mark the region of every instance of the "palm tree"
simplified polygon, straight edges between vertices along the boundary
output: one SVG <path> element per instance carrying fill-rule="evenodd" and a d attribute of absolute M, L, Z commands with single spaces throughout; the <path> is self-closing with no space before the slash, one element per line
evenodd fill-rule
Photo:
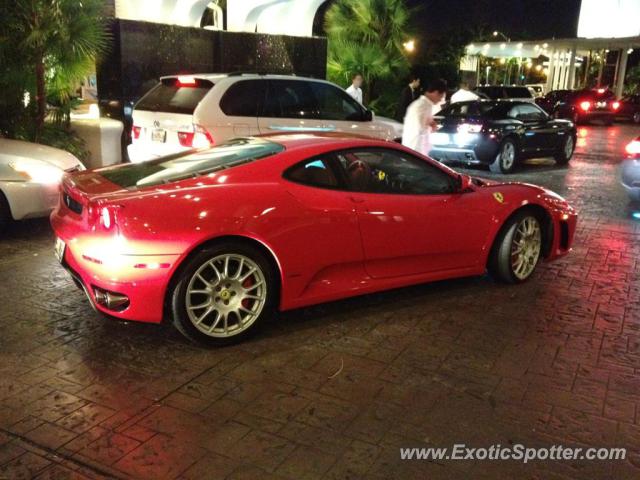
<path fill-rule="evenodd" d="M 344 84 L 349 82 L 351 74 L 358 72 L 362 74 L 365 81 L 364 90 L 364 103 L 370 102 L 375 85 L 386 80 L 393 80 L 405 74 L 410 64 L 404 54 L 402 44 L 407 40 L 408 34 L 407 30 L 411 12 L 405 4 L 404 0 L 337 0 L 326 12 L 325 27 L 328 39 L 328 75 L 331 80 Z"/>
<path fill-rule="evenodd" d="M 42 131 L 47 111 L 47 87 L 56 95 L 58 101 L 62 103 L 68 101 L 75 85 L 80 80 L 94 69 L 96 57 L 106 46 L 107 37 L 102 17 L 104 2 L 100 0 L 15 0 L 9 8 L 2 8 L 3 20 L 6 30 L 0 39 L 0 59 L 17 56 L 32 71 L 33 81 L 26 82 L 35 86 L 35 140 L 37 141 Z"/>

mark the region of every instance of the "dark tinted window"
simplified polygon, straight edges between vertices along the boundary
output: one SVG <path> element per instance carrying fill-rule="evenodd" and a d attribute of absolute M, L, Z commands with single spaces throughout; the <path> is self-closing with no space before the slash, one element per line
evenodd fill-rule
<path fill-rule="evenodd" d="M 233 84 L 229 88 L 224 94 L 220 102 L 220 108 L 226 115 L 233 116 L 238 116 L 255 117 L 259 116 L 266 92 L 266 81 L 262 80 L 243 80 Z"/>
<path fill-rule="evenodd" d="M 538 121 L 543 120 L 547 118 L 545 114 L 536 106 L 533 104 L 520 104 L 512 109 L 509 115 L 514 117 L 520 120 L 525 122 L 530 121 Z"/>
<path fill-rule="evenodd" d="M 193 83 L 183 84 L 176 79 L 165 79 L 148 92 L 136 105 L 135 109 L 140 110 L 187 114 L 192 114 L 199 103 L 209 91 L 213 87 L 213 83 L 205 80 L 193 80 Z"/>
<path fill-rule="evenodd" d="M 328 162 L 322 159 L 312 159 L 300 163 L 290 168 L 285 172 L 284 177 L 292 181 L 306 185 L 324 188 L 338 188 L 338 181 Z"/>
<path fill-rule="evenodd" d="M 361 106 L 350 96 L 343 90 L 332 85 L 319 82 L 309 82 L 311 86 L 318 103 L 319 109 L 319 118 L 323 119 L 359 121 L 363 119 L 363 111 Z"/>
<path fill-rule="evenodd" d="M 282 145 L 262 139 L 252 138 L 240 138 L 219 144 L 212 148 L 201 151 L 190 151 L 141 163 L 122 165 L 99 173 L 112 182 L 124 188 L 133 188 L 164 184 L 211 173 L 243 164 L 274 155 L 285 150 Z"/>
<path fill-rule="evenodd" d="M 453 178 L 438 168 L 410 155 L 403 152 L 389 149 L 368 149 L 364 150 L 351 150 L 339 153 L 337 157 L 346 174 L 350 186 L 353 190 L 370 193 L 391 194 L 443 194 L 452 193 L 455 189 L 455 182 Z"/>
<path fill-rule="evenodd" d="M 298 80 L 269 80 L 269 92 L 266 101 L 264 116 L 268 117 L 285 118 L 318 118 L 319 112 L 319 107 L 310 82 Z"/>
<path fill-rule="evenodd" d="M 529 89 L 525 87 L 505 87 L 504 90 L 505 94 L 505 98 L 531 98 L 532 95 Z"/>
<path fill-rule="evenodd" d="M 487 86 L 485 87 L 480 87 L 479 86 L 478 91 L 488 96 L 489 98 L 494 99 L 498 99 L 503 98 L 504 95 L 502 87 L 497 87 Z"/>

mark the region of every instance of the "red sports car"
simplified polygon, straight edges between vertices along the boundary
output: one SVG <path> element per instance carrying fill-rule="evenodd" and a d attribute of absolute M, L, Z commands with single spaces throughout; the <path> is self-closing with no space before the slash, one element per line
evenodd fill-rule
<path fill-rule="evenodd" d="M 180 332 L 192 339 L 217 344 L 242 338 L 274 310 L 286 310 L 361 294 L 435 280 L 483 274 L 487 270 L 500 281 L 516 283 L 529 279 L 541 257 L 551 260 L 570 251 L 577 220 L 576 212 L 557 194 L 528 184 L 490 182 L 465 176 L 396 143 L 337 135 L 282 134 L 273 136 L 236 139 L 208 149 L 182 153 L 139 164 L 127 164 L 67 175 L 62 182 L 60 202 L 51 217 L 58 257 L 98 311 L 123 319 L 152 323 L 169 317 Z"/>

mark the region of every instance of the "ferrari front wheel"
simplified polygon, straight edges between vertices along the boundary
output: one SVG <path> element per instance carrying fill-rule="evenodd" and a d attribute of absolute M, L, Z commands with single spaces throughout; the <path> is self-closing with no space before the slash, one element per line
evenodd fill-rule
<path fill-rule="evenodd" d="M 495 241 L 488 267 L 490 273 L 495 279 L 508 283 L 520 283 L 526 281 L 534 272 L 542 253 L 542 231 L 540 222 L 536 215 L 528 211 L 524 211 L 515 215 L 504 225 Z"/>
<path fill-rule="evenodd" d="M 197 342 L 213 345 L 224 345 L 243 339 L 255 331 L 257 327 L 273 310 L 275 286 L 274 276 L 269 261 L 258 249 L 248 245 L 223 244 L 204 249 L 191 258 L 182 270 L 181 275 L 173 290 L 172 301 L 173 322 L 176 328 L 186 337 Z"/>

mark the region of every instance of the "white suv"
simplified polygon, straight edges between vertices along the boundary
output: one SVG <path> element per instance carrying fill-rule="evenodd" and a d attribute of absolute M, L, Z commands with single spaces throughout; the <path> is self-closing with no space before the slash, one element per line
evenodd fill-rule
<path fill-rule="evenodd" d="M 234 137 L 255 135 L 283 131 L 334 131 L 359 134 L 389 140 L 399 140 L 402 135 L 402 125 L 394 120 L 378 117 L 354 100 L 342 89 L 328 81 L 291 76 L 248 74 L 196 74 L 198 75 L 162 77 L 159 83 L 140 99 L 133 109 L 132 143 L 128 147 L 129 161 L 138 162 L 193 148 L 212 145 Z"/>

